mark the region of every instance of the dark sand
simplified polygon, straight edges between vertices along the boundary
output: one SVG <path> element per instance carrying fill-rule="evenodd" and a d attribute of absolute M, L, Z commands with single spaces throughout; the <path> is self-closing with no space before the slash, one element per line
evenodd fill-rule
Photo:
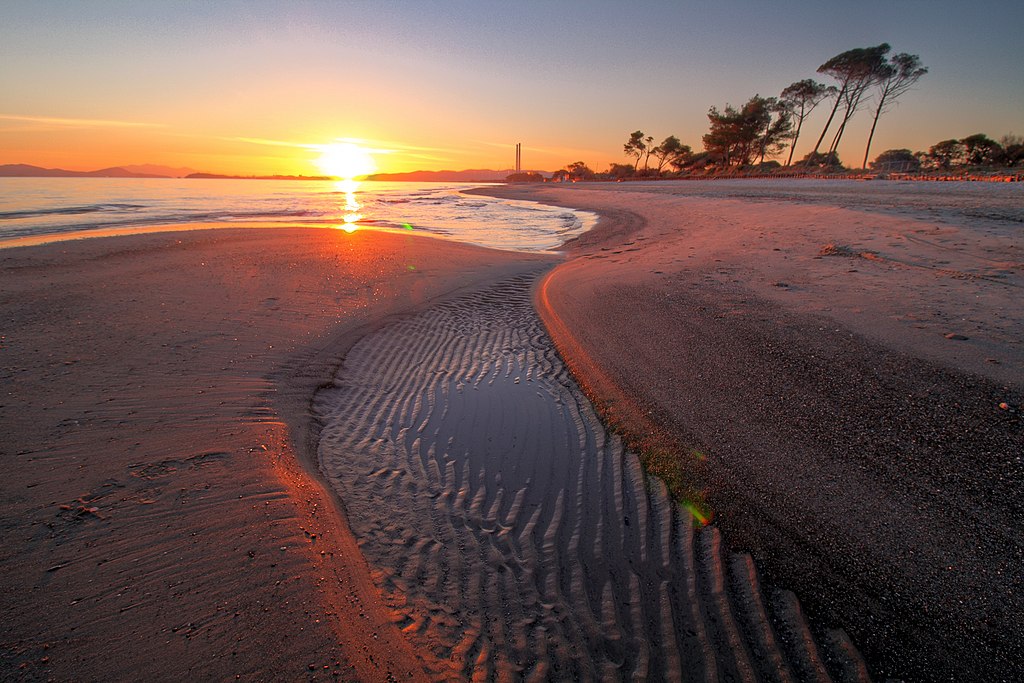
<path fill-rule="evenodd" d="M 383 233 L 285 229 L 207 231 L 96 239 L 0 251 L 0 434 L 4 475 L 0 488 L 2 594 L 0 598 L 0 680 L 334 680 L 425 680 L 423 656 L 415 654 L 379 598 L 337 498 L 317 477 L 309 401 L 354 341 L 396 314 L 414 312 L 453 294 L 550 263 L 549 257 L 501 253 L 443 241 Z"/>
<path fill-rule="evenodd" d="M 903 218 L 825 207 L 657 196 L 620 187 L 583 186 L 574 188 L 487 188 L 486 193 L 599 211 L 604 217 L 595 230 L 570 245 L 570 260 L 552 270 L 537 295 L 538 307 L 564 358 L 607 417 L 627 431 L 636 446 L 675 449 L 705 494 L 731 547 L 751 551 L 771 582 L 796 591 L 815 624 L 842 625 L 862 649 L 874 676 L 926 680 L 1018 680 L 1024 608 L 1024 433 L 1021 416 L 1022 361 L 1019 245 Z M 899 237 L 938 231 L 960 248 L 940 247 L 947 268 L 906 266 L 934 262 L 939 248 Z M 976 251 L 998 261 L 1001 249 L 1003 278 L 972 277 L 967 266 Z M 854 256 L 820 256 L 827 243 L 854 245 Z M 875 258 L 857 257 L 857 243 L 876 240 Z M 970 340 L 945 338 L 959 332 Z"/>
<path fill-rule="evenodd" d="M 608 433 L 558 357 L 530 301 L 533 277 L 519 276 L 427 309 L 362 338 L 348 353 L 334 383 L 318 392 L 316 405 L 323 422 L 319 451 L 323 471 L 345 502 L 354 533 L 384 595 L 417 652 L 430 653 L 428 669 L 435 680 L 829 680 L 866 680 L 863 662 L 844 634 L 830 631 L 817 644 L 809 634 L 793 594 L 762 587 L 749 556 L 722 553 L 716 528 L 696 530 L 689 512 L 669 502 L 664 484 L 644 477 L 637 456 L 623 449 L 620 437 Z"/>

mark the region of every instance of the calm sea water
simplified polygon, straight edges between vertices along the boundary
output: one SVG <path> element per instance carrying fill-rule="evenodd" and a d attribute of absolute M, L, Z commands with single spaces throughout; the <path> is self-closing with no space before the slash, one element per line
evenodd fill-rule
<path fill-rule="evenodd" d="M 590 228 L 597 217 L 593 214 L 520 201 L 512 201 L 462 194 L 461 190 L 480 184 L 363 182 L 356 185 L 326 181 L 285 181 L 186 179 L 14 178 L 0 179 L 0 240 L 29 236 L 69 234 L 103 230 L 128 230 L 155 225 L 173 227 L 196 223 L 232 224 L 273 223 L 327 227 L 394 229 L 439 236 L 500 249 L 538 251 L 554 249 L 572 237 Z"/>
<path fill-rule="evenodd" d="M 480 184 L 363 182 L 355 186 L 326 181 L 292 181 L 62 178 L 0 178 L 0 240 L 45 235 L 67 235 L 104 230 L 130 231 L 151 226 L 178 227 L 193 223 L 232 224 L 275 224 L 407 230 L 495 248 L 532 251 L 551 250 L 594 225 L 595 214 L 563 208 L 463 194 L 463 190 Z M 1024 225 L 1024 183 L 921 182 L 816 180 L 750 180 L 635 182 L 616 186 L 629 191 L 761 201 L 789 201 L 899 214 L 1018 235 Z M 577 189 L 602 189 L 603 183 L 587 184 Z"/>

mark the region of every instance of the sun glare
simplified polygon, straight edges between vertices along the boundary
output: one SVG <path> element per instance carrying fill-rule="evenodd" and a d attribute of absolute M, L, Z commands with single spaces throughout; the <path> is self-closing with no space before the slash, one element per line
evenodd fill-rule
<path fill-rule="evenodd" d="M 321 147 L 321 155 L 316 161 L 317 167 L 325 174 L 344 179 L 355 179 L 374 173 L 377 169 L 376 165 L 370 152 L 356 144 L 348 142 L 327 144 Z"/>

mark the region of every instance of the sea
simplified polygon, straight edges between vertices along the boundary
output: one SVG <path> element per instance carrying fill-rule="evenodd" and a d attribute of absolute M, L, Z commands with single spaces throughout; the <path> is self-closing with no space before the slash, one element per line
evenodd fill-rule
<path fill-rule="evenodd" d="M 280 225 L 336 228 L 350 231 L 369 228 L 417 233 L 500 249 L 522 251 L 550 251 L 593 226 L 598 217 L 593 213 L 526 202 L 465 194 L 463 190 L 483 184 L 275 180 L 189 179 L 32 178 L 1 178 L 0 183 L 0 242 L 24 238 L 65 238 L 150 231 L 154 228 L 172 230 L 190 227 L 271 226 Z"/>
<path fill-rule="evenodd" d="M 486 184 L 273 180 L 57 178 L 0 178 L 0 246 L 41 240 L 203 227 L 299 225 L 324 228 L 396 230 L 466 242 L 492 248 L 522 251 L 555 251 L 566 241 L 593 227 L 598 216 L 581 210 L 467 194 L 463 191 Z M 631 182 L 617 187 L 632 192 L 835 206 L 933 220 L 1019 239 L 1024 225 L 1024 183 L 873 181 L 804 179 L 728 179 L 724 180 Z M 597 189 L 616 184 L 588 183 L 576 189 Z"/>

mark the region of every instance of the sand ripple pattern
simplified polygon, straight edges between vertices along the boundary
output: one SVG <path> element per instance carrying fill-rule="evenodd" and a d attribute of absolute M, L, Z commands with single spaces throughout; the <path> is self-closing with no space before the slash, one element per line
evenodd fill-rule
<path fill-rule="evenodd" d="M 436 658 L 436 678 L 484 680 L 679 680 L 794 680 L 863 679 L 863 665 L 842 632 L 831 632 L 820 650 L 811 637 L 792 594 L 779 591 L 766 602 L 749 556 L 723 558 L 717 530 L 696 531 L 689 515 L 669 501 L 662 483 L 645 479 L 637 458 L 607 433 L 562 364 L 530 303 L 531 278 L 518 278 L 434 308 L 364 338 L 350 352 L 333 386 L 318 392 L 316 403 L 323 424 L 319 452 L 322 470 L 343 499 L 354 531 L 396 618 L 417 647 Z"/>

